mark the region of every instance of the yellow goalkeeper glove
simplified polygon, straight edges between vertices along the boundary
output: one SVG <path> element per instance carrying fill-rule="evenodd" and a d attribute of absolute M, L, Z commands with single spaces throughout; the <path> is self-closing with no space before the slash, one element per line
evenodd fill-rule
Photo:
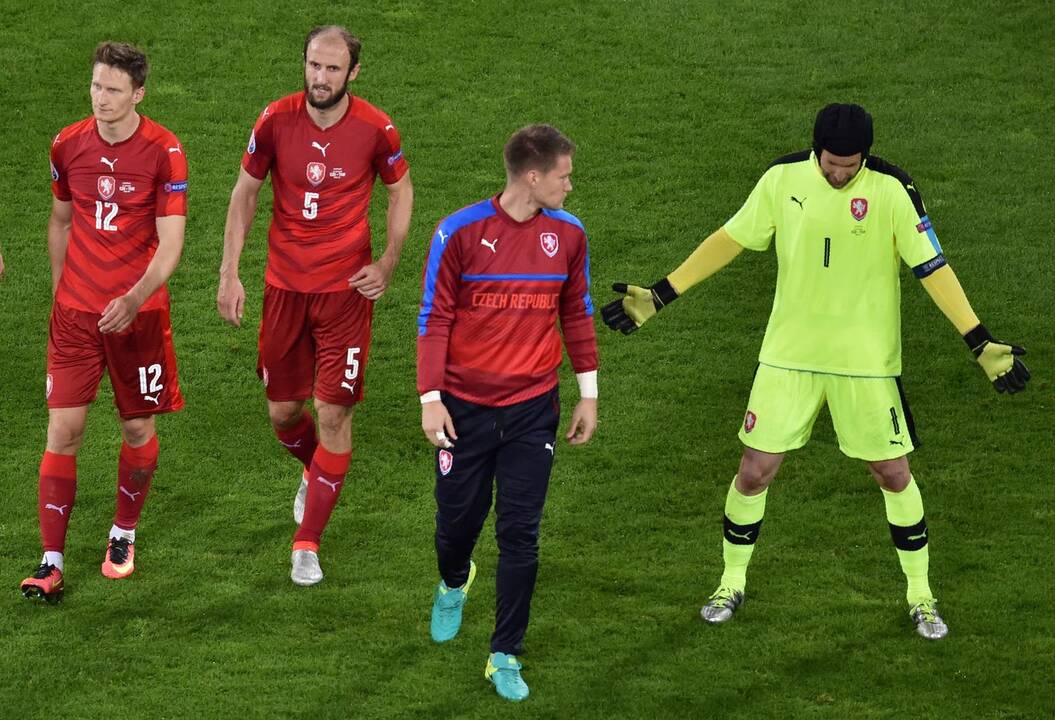
<path fill-rule="evenodd" d="M 1006 344 L 994 339 L 985 326 L 980 324 L 964 335 L 964 339 L 995 388 L 1000 393 L 1006 392 L 1013 394 L 1025 389 L 1027 383 L 1031 376 L 1029 370 L 1019 358 L 1027 353 L 1022 347 Z"/>
<path fill-rule="evenodd" d="M 648 288 L 618 283 L 612 284 L 612 289 L 616 292 L 625 294 L 623 298 L 612 301 L 602 308 L 602 317 L 607 326 L 626 335 L 635 331 L 661 309 L 679 296 L 667 279 L 662 279 Z"/>

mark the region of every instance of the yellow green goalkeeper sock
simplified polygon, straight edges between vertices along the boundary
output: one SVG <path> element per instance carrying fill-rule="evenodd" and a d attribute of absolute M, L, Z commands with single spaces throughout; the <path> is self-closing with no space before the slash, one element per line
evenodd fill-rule
<path fill-rule="evenodd" d="M 897 551 L 902 569 L 907 579 L 906 598 L 910 606 L 933 598 L 928 579 L 929 556 L 928 533 L 920 491 L 914 479 L 910 476 L 910 481 L 904 490 L 898 493 L 882 490 L 892 539 Z"/>
<path fill-rule="evenodd" d="M 727 587 L 743 592 L 746 584 L 746 570 L 751 558 L 759 533 L 764 513 L 767 490 L 753 496 L 742 495 L 736 488 L 736 476 L 734 478 L 727 495 L 723 523 L 723 548 L 724 570 L 721 580 L 721 587 Z"/>

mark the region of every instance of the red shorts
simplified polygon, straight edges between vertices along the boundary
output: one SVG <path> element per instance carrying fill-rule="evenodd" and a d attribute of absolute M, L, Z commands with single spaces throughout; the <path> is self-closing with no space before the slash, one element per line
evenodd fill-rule
<path fill-rule="evenodd" d="M 139 312 L 128 329 L 118 334 L 103 334 L 98 329 L 100 314 L 76 310 L 55 302 L 51 313 L 47 357 L 47 407 L 52 408 L 78 407 L 90 404 L 95 398 L 104 368 L 108 370 L 120 416 L 126 419 L 177 411 L 185 405 L 180 391 L 168 307 Z"/>
<path fill-rule="evenodd" d="M 259 339 L 258 374 L 265 384 L 267 398 L 272 401 L 304 400 L 312 396 L 327 403 L 352 406 L 363 398 L 363 381 L 371 336 L 373 303 L 354 289 L 329 293 L 300 293 L 266 285 Z"/>

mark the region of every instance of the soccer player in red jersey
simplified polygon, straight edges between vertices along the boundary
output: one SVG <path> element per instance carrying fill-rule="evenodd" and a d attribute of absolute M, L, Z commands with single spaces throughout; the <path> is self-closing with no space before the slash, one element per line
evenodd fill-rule
<path fill-rule="evenodd" d="M 436 548 L 441 579 L 434 596 L 430 634 L 435 642 L 447 642 L 459 632 L 463 606 L 477 570 L 470 557 L 492 503 L 492 486 L 497 484 L 496 529 L 498 548 L 496 623 L 485 673 L 503 698 L 520 701 L 528 695 L 519 660 L 537 573 L 539 528 L 555 452 L 559 416 L 558 369 L 563 357 L 561 336 L 579 383 L 580 399 L 573 412 L 566 438 L 573 446 L 588 442 L 597 426 L 597 349 L 592 317 L 587 236 L 580 220 L 561 209 L 571 186 L 573 143 L 553 127 L 535 124 L 515 132 L 504 149 L 507 184 L 501 193 L 455 212 L 437 224 L 425 266 L 421 307 L 418 322 L 417 383 L 422 405 L 422 429 L 436 449 Z"/>
<path fill-rule="evenodd" d="M 65 536 L 76 490 L 76 455 L 82 440 L 89 405 L 94 399 L 105 368 L 111 378 L 123 439 L 118 462 L 117 507 L 102 568 L 106 578 L 125 578 L 133 572 L 135 531 L 159 458 L 154 415 L 180 410 L 184 403 L 179 387 L 169 319 L 169 298 L 165 283 L 176 268 L 183 248 L 186 210 L 187 162 L 176 135 L 136 111 L 144 96 L 148 65 L 145 54 L 128 44 L 101 43 L 94 53 L 90 91 L 93 115 L 61 130 L 50 147 L 53 203 L 47 230 L 54 296 L 49 332 L 46 391 L 49 414 L 46 450 L 40 467 L 38 508 L 44 556 L 39 568 L 21 584 L 24 596 L 57 601 L 63 590 Z"/>
<path fill-rule="evenodd" d="M 363 99 L 347 94 L 347 84 L 359 74 L 360 41 L 340 26 L 322 26 L 310 31 L 304 45 L 304 90 L 270 103 L 256 121 L 229 204 L 217 302 L 221 317 L 237 327 L 242 322 L 245 294 L 237 269 L 264 179 L 270 172 L 274 197 L 259 344 L 258 371 L 266 389 L 270 419 L 278 439 L 303 466 L 293 514 L 298 525 L 293 544 L 291 578 L 297 585 L 314 585 L 324 578 L 318 559 L 319 541 L 340 494 L 350 462 L 353 406 L 363 398 L 363 378 L 369 350 L 373 305 L 388 287 L 409 228 L 414 193 L 399 134 L 387 115 Z M 379 260 L 373 262 L 368 212 L 374 181 L 379 175 L 388 190 L 387 245 Z M 319 428 L 304 403 L 313 396 Z"/>

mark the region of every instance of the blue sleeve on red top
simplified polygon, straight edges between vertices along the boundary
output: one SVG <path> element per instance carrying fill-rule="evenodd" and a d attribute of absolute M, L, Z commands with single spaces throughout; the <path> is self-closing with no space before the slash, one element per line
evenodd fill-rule
<path fill-rule="evenodd" d="M 447 360 L 447 346 L 451 324 L 453 320 L 460 270 L 452 265 L 450 242 L 453 235 L 463 227 L 494 215 L 495 211 L 489 198 L 455 212 L 439 223 L 433 236 L 423 274 L 423 292 L 418 319 L 418 332 L 417 375 L 419 392 L 441 389 Z"/>
<path fill-rule="evenodd" d="M 569 258 L 568 277 L 561 291 L 560 320 L 566 350 L 574 371 L 578 373 L 596 370 L 598 366 L 598 358 L 595 329 L 592 322 L 593 308 L 590 292 L 590 266 L 587 234 L 581 221 L 573 215 L 562 210 L 543 210 L 545 215 L 576 226 L 580 231 L 582 237 Z"/>

